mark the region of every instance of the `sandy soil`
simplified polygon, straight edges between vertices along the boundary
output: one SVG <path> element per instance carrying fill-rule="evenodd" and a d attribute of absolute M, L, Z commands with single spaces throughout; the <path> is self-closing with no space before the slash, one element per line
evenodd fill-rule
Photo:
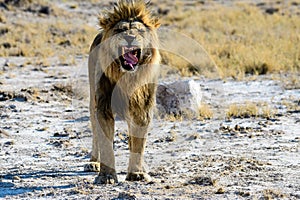
<path fill-rule="evenodd" d="M 62 65 L 57 58 L 50 58 L 51 62 L 50 66 L 41 66 L 26 64 L 30 58 L 10 57 L 0 59 L 0 198 L 9 199 L 40 199 L 44 198 L 67 199 L 300 199 L 300 156 L 299 152 L 300 142 L 300 88 L 289 84 L 291 75 L 274 76 L 261 76 L 251 80 L 237 81 L 231 80 L 207 79 L 200 77 L 191 77 L 203 88 L 203 100 L 209 103 L 215 112 L 214 119 L 202 121 L 196 119 L 172 120 L 155 119 L 149 133 L 146 152 L 147 167 L 154 181 L 149 183 L 125 181 L 129 153 L 126 137 L 127 127 L 121 120 L 116 123 L 115 151 L 117 170 L 120 182 L 115 185 L 98 186 L 93 184 L 96 173 L 83 171 L 83 167 L 89 160 L 92 139 L 89 121 L 87 71 L 87 55 L 75 57 L 75 65 Z M 226 119 L 224 114 L 229 104 L 244 102 L 266 102 L 278 113 L 270 119 L 260 118 Z M 80 15 L 88 17 L 90 13 L 83 9 Z M 161 79 L 161 83 L 167 80 Z"/>

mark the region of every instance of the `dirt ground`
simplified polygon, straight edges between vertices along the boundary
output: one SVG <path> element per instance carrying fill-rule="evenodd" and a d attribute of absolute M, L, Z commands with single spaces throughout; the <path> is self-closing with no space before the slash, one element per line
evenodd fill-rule
<path fill-rule="evenodd" d="M 154 179 L 151 183 L 125 181 L 129 153 L 127 141 L 127 128 L 125 122 L 117 121 L 116 126 L 115 149 L 117 173 L 119 178 L 119 183 L 115 185 L 93 185 L 97 172 L 84 172 L 83 167 L 89 160 L 92 139 L 89 121 L 87 70 L 87 55 L 76 55 L 73 64 L 65 65 L 57 57 L 50 58 L 47 66 L 27 62 L 32 58 L 18 57 L 0 57 L 0 198 L 7 199 L 163 199 L 300 199 L 300 87 L 291 81 L 296 74 L 267 75 L 247 78 L 242 81 L 214 79 L 199 77 L 182 78 L 173 73 L 172 80 L 177 79 L 183 80 L 192 79 L 200 84 L 203 94 L 203 101 L 208 102 L 214 113 L 214 118 L 205 120 L 191 119 L 176 120 L 155 118 L 149 132 L 145 158 L 148 170 Z M 226 118 L 225 112 L 229 105 L 242 102 L 262 102 L 277 112 L 271 117 Z M 82 21 L 93 18 L 95 11 L 89 3 L 78 3 L 78 15 L 82 17 Z M 62 9 L 69 9 L 70 2 L 58 4 Z M 170 81 L 171 77 L 162 77 L 159 82 Z"/>

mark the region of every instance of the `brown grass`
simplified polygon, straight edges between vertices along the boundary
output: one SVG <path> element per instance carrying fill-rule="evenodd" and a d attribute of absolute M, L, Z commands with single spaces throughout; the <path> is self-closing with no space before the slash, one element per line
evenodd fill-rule
<path fill-rule="evenodd" d="M 96 32 L 95 27 L 92 27 L 83 22 L 82 23 L 74 23 L 74 18 L 78 17 L 54 5 L 53 2 L 41 0 L 34 1 L 28 0 L 20 0 L 16 1 L 8 1 L 6 5 L 9 10 L 14 12 L 23 13 L 19 16 L 26 16 L 29 18 L 25 20 L 17 16 L 13 17 L 7 12 L 1 13 L 0 17 L 3 24 L 0 23 L 0 57 L 14 56 L 18 56 L 42 58 L 58 56 L 63 61 L 80 54 L 80 55 L 88 53 L 90 44 Z M 46 8 L 50 11 L 48 14 L 42 12 L 40 8 Z"/>
<path fill-rule="evenodd" d="M 248 75 L 258 75 L 271 73 L 292 72 L 300 73 L 300 53 L 299 49 L 300 43 L 300 17 L 294 13 L 299 11 L 288 12 L 282 8 L 294 5 L 279 0 L 276 6 L 285 12 L 277 12 L 272 15 L 266 14 L 264 10 L 247 1 L 241 1 L 230 6 L 209 1 L 202 3 L 194 2 L 195 6 L 186 8 L 186 2 L 180 1 L 159 3 L 153 4 L 166 9 L 172 9 L 161 17 L 161 21 L 164 26 L 170 26 L 173 31 L 181 33 L 201 44 L 203 49 L 191 48 L 191 44 L 184 44 L 178 45 L 178 40 L 174 37 L 172 50 L 182 55 L 163 51 L 163 63 L 177 69 L 183 77 L 198 74 L 209 76 L 230 77 L 241 79 Z M 91 42 L 97 31 L 97 27 L 92 27 L 83 23 L 74 23 L 73 19 L 79 16 L 56 7 L 53 2 L 41 0 L 34 1 L 28 0 L 19 0 L 25 4 L 21 8 L 15 5 L 9 5 L 12 11 L 25 12 L 23 7 L 27 8 L 31 3 L 51 6 L 51 16 L 56 20 L 45 20 L 49 17 L 42 14 L 34 15 L 37 20 L 27 20 L 15 19 L 10 16 L 6 16 L 5 12 L 0 14 L 0 56 L 4 57 L 8 56 L 45 57 L 60 56 L 62 60 L 69 60 L 64 55 L 74 56 L 78 54 L 87 54 Z M 93 4 L 98 1 L 90 0 Z"/>
<path fill-rule="evenodd" d="M 286 109 L 288 113 L 299 113 L 300 111 L 300 99 L 297 99 L 293 97 L 289 97 L 289 99 L 283 99 L 281 103 Z"/>
<path fill-rule="evenodd" d="M 209 53 L 218 66 L 219 76 L 224 77 L 233 76 L 231 77 L 242 78 L 247 74 L 252 74 L 256 75 L 286 71 L 292 72 L 296 71 L 300 71 L 300 54 L 299 50 L 300 42 L 300 26 L 297 26 L 300 22 L 299 16 L 276 13 L 272 15 L 268 15 L 258 8 L 252 5 L 245 3 L 239 3 L 232 7 L 228 7 L 223 5 L 215 5 L 213 8 L 200 10 L 181 10 L 171 13 L 164 19 L 164 23 L 176 25 L 176 30 L 187 34 L 201 44 Z M 178 69 L 189 68 L 188 64 L 179 62 L 174 64 Z M 174 60 L 174 55 L 167 55 L 166 60 Z"/>
<path fill-rule="evenodd" d="M 288 196 L 281 191 L 279 190 L 270 189 L 266 189 L 264 190 L 263 191 L 263 197 L 265 200 L 280 199 L 284 199 L 288 197 Z"/>
<path fill-rule="evenodd" d="M 78 26 L 72 25 L 66 22 L 58 21 L 54 23 L 45 24 L 35 23 L 25 23 L 5 26 L 8 31 L 1 38 L 2 44 L 0 44 L 0 56 L 13 56 L 36 57 L 42 57 L 42 58 L 54 56 L 58 56 L 63 57 L 64 55 L 68 55 L 72 56 L 79 54 L 87 54 L 88 52 L 89 46 L 93 33 L 95 33 L 94 28 L 88 26 L 83 24 Z"/>
<path fill-rule="evenodd" d="M 0 14 L 0 23 L 5 23 L 6 22 L 6 18 L 1 12 Z"/>
<path fill-rule="evenodd" d="M 245 118 L 254 117 L 258 116 L 258 108 L 254 103 L 248 102 L 243 105 L 234 104 L 230 105 L 228 110 L 226 114 L 226 117 L 229 118 Z"/>
<path fill-rule="evenodd" d="M 172 114 L 168 115 L 165 115 L 163 119 L 167 121 L 174 122 L 178 121 L 182 121 L 183 120 L 183 116 L 179 115 L 176 115 L 176 116 Z"/>
<path fill-rule="evenodd" d="M 213 112 L 208 104 L 203 103 L 200 107 L 199 110 L 199 120 L 213 119 L 211 118 L 213 118 Z"/>
<path fill-rule="evenodd" d="M 262 102 L 264 103 L 245 102 L 243 103 L 237 104 L 235 103 L 230 105 L 226 113 L 226 118 L 242 118 L 259 117 L 267 119 L 273 118 L 276 116 L 277 112 L 277 110 L 269 106 L 268 103 Z"/>

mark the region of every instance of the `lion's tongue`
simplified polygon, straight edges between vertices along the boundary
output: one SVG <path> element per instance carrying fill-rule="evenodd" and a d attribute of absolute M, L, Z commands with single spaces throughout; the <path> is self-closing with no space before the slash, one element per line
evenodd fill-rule
<path fill-rule="evenodd" d="M 129 52 L 125 54 L 124 53 L 124 58 L 126 61 L 129 66 L 130 64 L 130 66 L 133 70 L 133 65 L 137 64 L 138 62 L 138 58 L 130 52 Z"/>

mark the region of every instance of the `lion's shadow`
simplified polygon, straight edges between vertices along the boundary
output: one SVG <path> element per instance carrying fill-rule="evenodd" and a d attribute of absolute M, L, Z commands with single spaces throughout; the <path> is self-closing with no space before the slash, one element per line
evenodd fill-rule
<path fill-rule="evenodd" d="M 92 174 L 96 172 L 73 171 L 34 171 L 36 172 L 24 173 L 16 173 L 3 175 L 1 176 L 2 180 L 1 182 L 0 180 L 0 198 L 3 198 L 8 196 L 12 196 L 25 194 L 31 192 L 37 191 L 41 191 L 47 189 L 70 189 L 76 187 L 76 183 L 56 186 L 58 185 L 34 186 L 29 187 L 23 186 L 19 186 L 20 184 L 13 183 L 15 178 L 16 180 L 16 176 L 20 178 L 21 182 L 27 179 L 38 179 L 48 177 L 62 177 L 60 178 L 69 177 L 74 177 L 91 175 Z"/>

